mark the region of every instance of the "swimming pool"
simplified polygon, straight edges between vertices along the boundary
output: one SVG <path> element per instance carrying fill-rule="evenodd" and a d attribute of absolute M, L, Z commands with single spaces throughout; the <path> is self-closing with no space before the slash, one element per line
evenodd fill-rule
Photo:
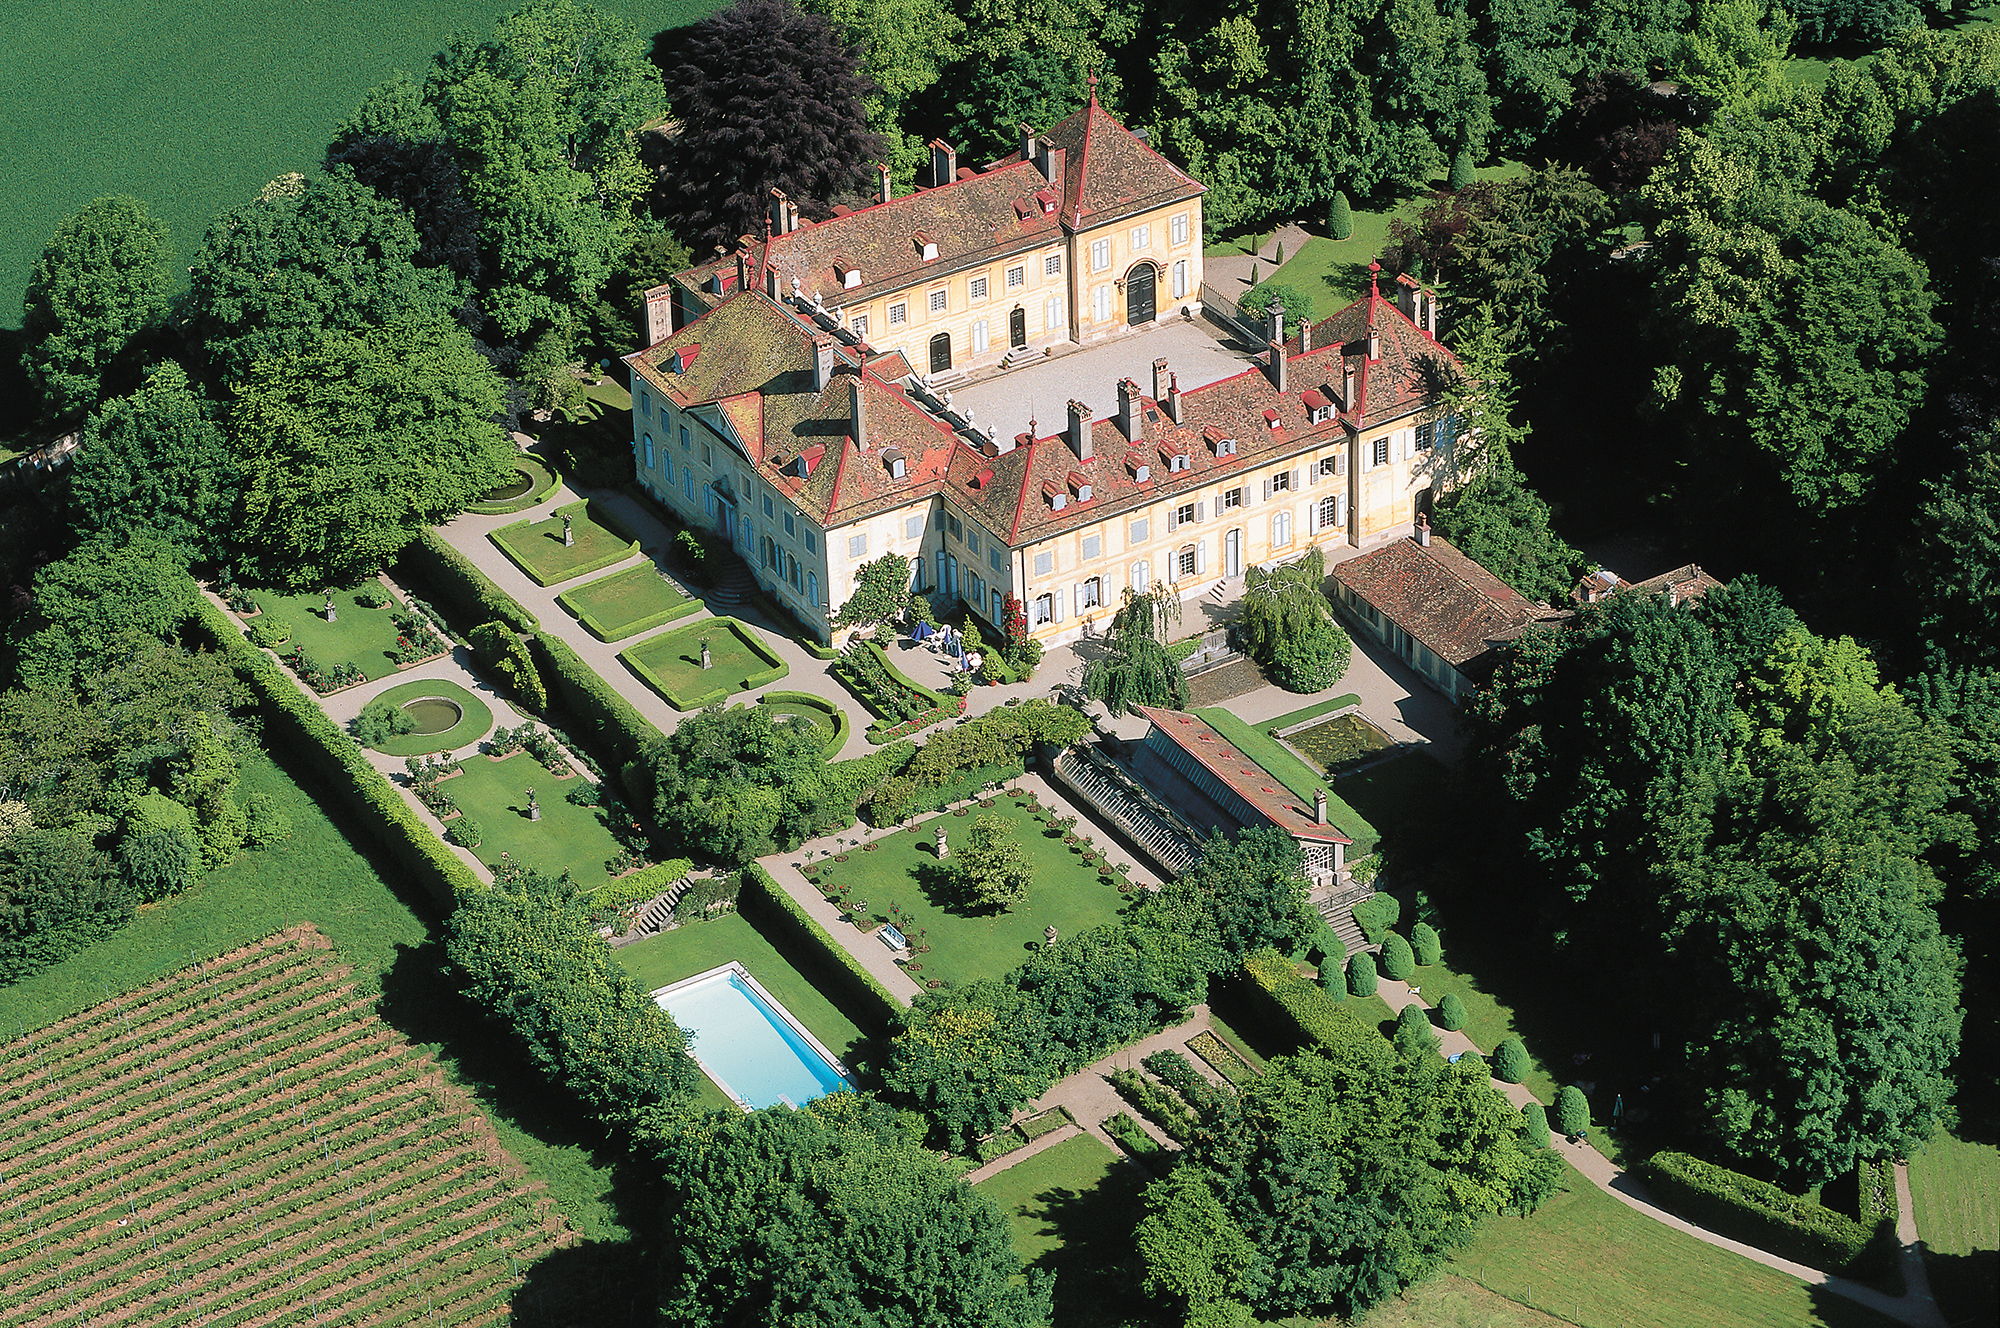
<path fill-rule="evenodd" d="M 751 976 L 737 961 L 653 991 L 654 1001 L 690 1034 L 691 1054 L 704 1071 L 729 1096 L 750 1111 L 782 1103 L 798 1105 L 824 1094 L 854 1087 L 837 1059 Z"/>

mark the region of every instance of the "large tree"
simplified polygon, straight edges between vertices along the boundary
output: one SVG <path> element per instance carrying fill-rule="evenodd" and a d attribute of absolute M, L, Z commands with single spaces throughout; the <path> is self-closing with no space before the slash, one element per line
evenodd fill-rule
<path fill-rule="evenodd" d="M 1324 591 L 1325 570 L 1323 552 L 1315 546 L 1301 557 L 1271 569 L 1253 568 L 1248 570 L 1240 620 L 1250 654 L 1268 669 L 1273 682 L 1290 691 L 1308 694 L 1334 685 L 1347 672 L 1353 646 L 1345 631 L 1334 621 L 1331 605 Z"/>
<path fill-rule="evenodd" d="M 337 331 L 320 334 L 291 350 L 256 361 L 238 392 L 230 427 L 244 475 L 241 536 L 247 568 L 272 583 L 302 590 L 349 582 L 383 567 L 421 527 L 446 520 L 505 477 L 513 446 L 495 421 L 504 401 L 500 381 L 464 332 L 448 322 L 401 319 L 361 335 Z"/>
<path fill-rule="evenodd" d="M 22 680 L 38 686 L 67 686 L 120 660 L 144 646 L 175 638 L 192 605 L 193 590 L 182 551 L 152 536 L 142 536 L 122 544 L 107 535 L 83 543 L 63 559 L 45 565 L 36 575 L 33 587 L 33 612 L 15 625 L 25 636 L 19 641 L 17 667 Z"/>
<path fill-rule="evenodd" d="M 171 283 L 165 263 L 169 252 L 167 228 L 139 200 L 124 195 L 96 199 L 65 218 L 32 266 L 25 299 L 23 366 L 43 395 L 48 413 L 59 418 L 75 417 L 95 405 L 104 389 L 104 379 L 129 355 L 139 337 L 165 316 Z"/>
<path fill-rule="evenodd" d="M 1086 695 L 1105 702 L 1116 714 L 1128 713 L 1134 705 L 1185 707 L 1189 690 L 1183 671 L 1167 649 L 1172 626 L 1180 620 L 1180 600 L 1173 588 L 1163 583 L 1142 592 L 1128 588 L 1099 655 L 1086 666 L 1082 682 Z"/>
<path fill-rule="evenodd" d="M 774 187 L 805 209 L 822 212 L 835 200 L 868 187 L 869 163 L 882 157 L 882 138 L 869 129 L 863 104 L 874 88 L 828 18 L 799 11 L 789 0 L 740 0 L 694 25 L 675 45 L 665 76 L 682 129 L 670 154 L 669 174 L 676 184 L 667 209 L 678 233 L 698 246 L 728 243 L 740 234 L 761 234 Z"/>
<path fill-rule="evenodd" d="M 1014 823 L 993 814 L 976 817 L 969 831 L 951 853 L 950 870 L 964 899 L 976 909 L 1004 912 L 1026 901 L 1034 871 L 1019 843 Z"/>
<path fill-rule="evenodd" d="M 226 553 L 240 482 L 233 455 L 212 403 L 193 385 L 179 365 L 169 361 L 154 368 L 138 391 L 105 403 L 88 419 L 72 473 L 73 524 L 86 536 L 106 532 L 122 540 L 146 531 L 185 551 L 190 561 L 219 560 Z"/>
<path fill-rule="evenodd" d="M 892 1112 L 853 1094 L 841 1092 L 798 1109 L 776 1108 L 680 1134 L 665 1151 L 661 1313 L 667 1321 L 702 1328 L 757 1322 L 873 1328 L 1011 1328 L 1047 1322 L 1051 1311 L 1047 1274 L 1025 1272 L 1012 1247 L 1007 1217 L 986 1195 L 958 1179 L 934 1155 L 906 1141 Z"/>
<path fill-rule="evenodd" d="M 878 623 L 893 616 L 911 601 L 911 569 L 909 559 L 902 554 L 887 553 L 856 568 L 854 591 L 835 613 L 832 623 L 836 628 Z"/>
<path fill-rule="evenodd" d="M 457 162 L 439 138 L 413 140 L 387 135 L 344 137 L 329 148 L 325 162 L 329 174 L 344 166 L 361 183 L 382 197 L 408 209 L 421 242 L 410 260 L 418 267 L 445 267 L 469 283 L 480 276 L 479 217 L 465 196 Z"/>
<path fill-rule="evenodd" d="M 907 192 L 914 184 L 918 166 L 925 157 L 924 137 L 904 127 L 911 122 L 911 103 L 935 85 L 948 64 L 959 52 L 967 24 L 942 0 L 801 0 L 801 8 L 831 20 L 847 44 L 859 54 L 861 71 L 876 87 L 862 99 L 869 126 L 883 139 L 886 159 L 898 190 Z M 972 151 L 974 142 L 959 143 L 961 150 Z"/>
<path fill-rule="evenodd" d="M 817 729 L 781 722 L 766 707 L 723 707 L 718 704 L 688 718 L 646 752 L 656 788 L 654 811 L 661 824 L 672 827 L 685 847 L 729 861 L 747 861 L 772 850 L 781 838 L 796 843 L 805 810 L 813 806 L 822 789 L 825 757 Z"/>

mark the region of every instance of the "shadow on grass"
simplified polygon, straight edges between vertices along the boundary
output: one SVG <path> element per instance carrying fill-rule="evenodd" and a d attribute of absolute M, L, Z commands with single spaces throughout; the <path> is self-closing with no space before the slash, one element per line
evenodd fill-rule
<path fill-rule="evenodd" d="M 1101 1183 L 1083 1191 L 1058 1186 L 1035 1196 L 1041 1203 L 1043 1218 L 1063 1242 L 1037 1259 L 1034 1266 L 1055 1275 L 1053 1324 L 1058 1328 L 1112 1328 L 1133 1323 L 1151 1323 L 1156 1316 L 1144 1312 L 1149 1302 L 1141 1287 L 1142 1271 L 1135 1249 L 1134 1229 L 1144 1210 L 1139 1198 L 1145 1181 L 1131 1166 L 1121 1163 L 1113 1167 Z"/>
<path fill-rule="evenodd" d="M 527 1268 L 510 1304 L 509 1322 L 529 1328 L 569 1328 L 587 1323 L 596 1328 L 647 1328 L 660 1322 L 656 1308 L 658 1292 L 651 1271 L 654 1260 L 632 1243 L 596 1241 L 553 1251 Z"/>

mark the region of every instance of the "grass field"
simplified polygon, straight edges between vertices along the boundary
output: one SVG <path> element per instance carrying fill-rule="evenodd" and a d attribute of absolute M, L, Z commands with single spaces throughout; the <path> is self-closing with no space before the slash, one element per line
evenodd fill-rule
<path fill-rule="evenodd" d="M 10 75 L 0 96 L 0 291 L 0 323 L 17 327 L 30 263 L 65 215 L 96 196 L 136 194 L 171 225 L 177 256 L 168 268 L 181 280 L 213 215 L 247 199 L 280 173 L 315 169 L 335 123 L 351 111 L 366 90 L 400 67 L 420 75 L 454 31 L 488 32 L 495 19 L 520 7 L 519 0 L 352 0 L 339 5 L 276 7 L 253 0 L 211 0 L 201 5 L 159 4 L 143 0 L 94 0 L 93 4 L 9 4 L 6 23 Z M 645 38 L 720 7 L 714 0 L 602 0 L 598 7 L 630 19 Z"/>
<path fill-rule="evenodd" d="M 920 981 L 943 977 L 960 983 L 1004 974 L 1045 943 L 1044 929 L 1053 924 L 1064 937 L 1117 919 L 1126 898 L 1109 886 L 1071 850 L 1011 798 L 1002 797 L 990 812 L 975 805 L 965 817 L 948 813 L 880 839 L 877 851 L 852 850 L 846 862 L 822 860 L 809 865 L 824 891 L 847 886 L 849 901 L 865 901 L 868 914 L 887 918 L 890 904 L 898 905 L 907 921 L 898 925 L 914 940 L 918 929 L 926 929 L 930 952 L 917 957 L 922 969 L 911 974 Z M 1016 835 L 1034 870 L 1028 900 L 1011 912 L 970 914 L 957 907 L 934 854 L 935 829 L 943 824 L 950 839 L 961 843 L 977 815 L 995 814 L 1016 825 Z"/>
<path fill-rule="evenodd" d="M 1951 1324 L 1992 1322 L 2000 1299 L 2000 1148 L 1939 1134 L 1910 1160 L 1910 1182 L 1928 1275 L 1942 1311 Z"/>
<path fill-rule="evenodd" d="M 1055 1325 L 1059 1328 L 1094 1328 L 1136 1321 L 1144 1304 L 1130 1269 L 1131 1232 L 1141 1211 L 1139 1197 L 1145 1178 L 1094 1137 L 1085 1133 L 1056 1145 L 979 1183 L 976 1188 L 1000 1205 L 1012 1219 L 1014 1248 L 1026 1263 L 1055 1273 Z"/>
<path fill-rule="evenodd" d="M 389 755 L 406 756 L 457 750 L 480 740 L 493 728 L 493 715 L 486 703 L 458 684 L 443 680 L 417 680 L 386 689 L 370 700 L 386 700 L 399 705 L 422 698 L 435 697 L 451 701 L 460 707 L 463 717 L 458 724 L 447 730 L 432 734 L 410 733 L 384 741 L 378 749 Z"/>
<path fill-rule="evenodd" d="M 1314 770 L 1277 740 L 1222 707 L 1202 707 L 1194 712 L 1297 796 L 1310 808 L 1317 788 L 1329 788 L 1329 820 L 1354 841 L 1346 853 L 1349 860 L 1373 853 L 1379 837 L 1375 826 L 1342 798 L 1337 785 L 1331 784 L 1322 773 Z"/>
<path fill-rule="evenodd" d="M 483 834 L 477 852 L 483 863 L 498 864 L 501 853 L 551 875 L 567 870 L 587 890 L 606 880 L 607 863 L 622 846 L 605 826 L 599 808 L 571 804 L 566 795 L 583 784 L 581 775 L 558 781 L 526 752 L 516 752 L 501 761 L 477 754 L 462 762 L 463 773 L 440 784 L 463 812 L 478 823 Z M 526 789 L 535 788 L 542 819 L 529 820 Z"/>
<path fill-rule="evenodd" d="M 1447 1269 L 1505 1297 L 1585 1328 L 1805 1328 L 1888 1328 L 1893 1321 L 1842 1298 L 1674 1230 L 1625 1206 L 1570 1170 L 1566 1189 L 1528 1218 L 1490 1218 L 1470 1244 L 1452 1256 Z"/>
<path fill-rule="evenodd" d="M 490 532 L 487 537 L 539 586 L 552 586 L 621 561 L 638 552 L 638 543 L 621 530 L 616 532 L 594 520 L 585 501 L 558 507 L 549 517 L 534 523 L 524 520 Z M 570 518 L 572 543 L 564 544 L 564 517 Z"/>
<path fill-rule="evenodd" d="M 134 1322 L 200 1322 L 224 1312 L 238 1322 L 315 1319 L 328 1308 L 352 1323 L 474 1322 L 505 1311 L 515 1292 L 516 1272 L 567 1240 L 566 1228 L 546 1213 L 463 1093 L 443 1086 L 425 1061 L 367 1010 L 321 933 L 304 927 L 194 966 L 9 1043 L 0 1076 L 0 1163 L 11 1203 L 0 1223 L 0 1325 L 50 1323 L 92 1310 Z"/>
<path fill-rule="evenodd" d="M 1462 1276 L 1434 1276 L 1408 1288 L 1402 1295 L 1382 1303 L 1351 1321 L 1351 1328 L 1560 1328 L 1566 1321 L 1509 1300 Z"/>
<path fill-rule="evenodd" d="M 648 640 L 621 652 L 619 657 L 638 676 L 679 711 L 694 711 L 741 691 L 763 687 L 789 674 L 789 666 L 756 640 L 751 629 L 728 617 L 698 622 Z M 702 642 L 708 643 L 711 668 L 702 668 Z"/>
<path fill-rule="evenodd" d="M 1350 693 L 1328 699 L 1278 717 L 1260 726 L 1268 734 L 1309 720 L 1359 702 L 1359 695 Z"/>
<path fill-rule="evenodd" d="M 649 562 L 599 579 L 561 594 L 557 602 L 575 617 L 598 639 L 611 643 L 700 611 L 702 603 L 680 594 Z"/>
<path fill-rule="evenodd" d="M 286 595 L 273 591 L 253 592 L 253 598 L 261 611 L 291 633 L 290 642 L 277 651 L 286 655 L 299 646 L 323 670 L 343 662 L 354 665 L 372 682 L 396 671 L 393 660 L 398 634 L 392 615 L 403 607 L 392 598 L 386 606 L 366 609 L 355 602 L 355 590 L 335 590 L 331 596 L 336 606 L 336 621 L 328 622 L 323 614 L 327 596 L 318 593 Z M 251 617 L 245 623 L 252 626 L 260 619 Z M 381 591 L 379 584 L 369 583 L 369 588 Z"/>

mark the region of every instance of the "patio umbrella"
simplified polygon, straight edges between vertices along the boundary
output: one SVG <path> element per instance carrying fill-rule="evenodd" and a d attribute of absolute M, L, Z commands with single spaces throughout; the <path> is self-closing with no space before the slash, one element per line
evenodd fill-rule
<path fill-rule="evenodd" d="M 933 630 L 929 625 L 919 621 L 913 627 L 911 633 L 912 639 L 919 642 L 926 640 L 933 634 Z"/>

